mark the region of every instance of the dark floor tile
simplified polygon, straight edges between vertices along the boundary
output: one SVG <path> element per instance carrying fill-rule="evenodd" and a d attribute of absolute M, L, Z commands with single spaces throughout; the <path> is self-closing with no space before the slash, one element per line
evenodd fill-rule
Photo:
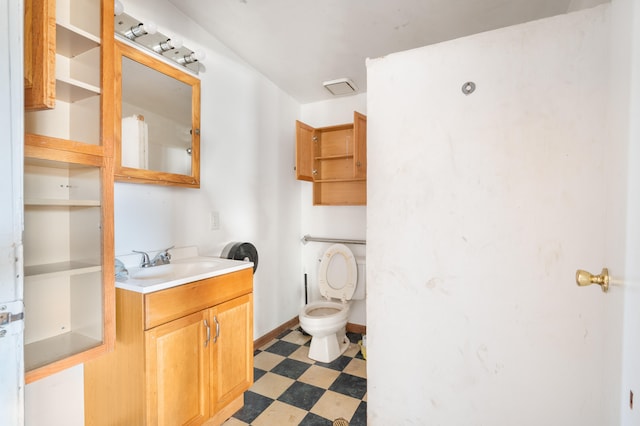
<path fill-rule="evenodd" d="M 266 371 L 259 369 L 254 367 L 254 382 L 255 382 L 265 374 L 266 374 Z"/>
<path fill-rule="evenodd" d="M 263 352 L 259 349 L 254 349 L 253 357 L 254 355 L 254 357 L 260 353 L 261 352 Z"/>
<path fill-rule="evenodd" d="M 287 358 L 274 367 L 270 372 L 277 374 L 296 380 L 312 365 L 307 363 Z"/>
<path fill-rule="evenodd" d="M 347 332 L 346 335 L 349 339 L 351 343 L 357 344 L 358 342 L 358 341 L 362 340 L 362 334 L 358 333 Z"/>
<path fill-rule="evenodd" d="M 296 330 L 298 331 L 304 335 L 305 336 L 310 336 L 310 334 L 309 334 L 301 327 L 300 327 Z"/>
<path fill-rule="evenodd" d="M 265 349 L 265 351 L 273 353 L 287 357 L 301 346 L 288 342 L 279 340 L 277 342 Z"/>
<path fill-rule="evenodd" d="M 288 328 L 281 333 L 276 336 L 276 339 L 283 339 L 288 336 L 288 335 L 294 331 L 296 330 L 289 328 Z"/>
<path fill-rule="evenodd" d="M 351 362 L 353 358 L 346 356 L 342 355 L 335 360 L 329 363 L 316 362 L 316 366 L 317 365 L 335 370 L 340 371 L 341 371 Z"/>
<path fill-rule="evenodd" d="M 236 412 L 233 416 L 235 418 L 249 424 L 255 420 L 273 401 L 272 399 L 247 390 L 244 395 L 244 404 L 243 408 Z"/>
<path fill-rule="evenodd" d="M 330 390 L 344 394 L 358 399 L 362 399 L 366 393 L 367 389 L 367 380 L 363 378 L 344 373 L 341 373 L 329 388 Z"/>
<path fill-rule="evenodd" d="M 349 423 L 350 426 L 367 426 L 367 402 L 362 401 L 356 410 L 352 418 Z"/>
<path fill-rule="evenodd" d="M 325 390 L 315 386 L 300 382 L 295 382 L 277 399 L 280 401 L 308 411 L 312 408 L 324 393 Z"/>
<path fill-rule="evenodd" d="M 312 413 L 308 413 L 299 424 L 299 426 L 332 426 L 333 422 L 320 416 L 316 415 Z"/>

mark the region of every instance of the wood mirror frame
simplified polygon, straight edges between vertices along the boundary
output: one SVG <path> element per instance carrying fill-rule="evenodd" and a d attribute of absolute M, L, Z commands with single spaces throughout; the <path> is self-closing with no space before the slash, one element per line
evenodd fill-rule
<path fill-rule="evenodd" d="M 115 40 L 115 78 L 114 82 L 116 99 L 114 107 L 115 155 L 115 180 L 124 182 L 158 184 L 199 188 L 200 184 L 200 80 L 196 77 L 118 40 Z M 191 87 L 191 127 L 190 131 L 191 141 L 191 170 L 189 175 L 169 172 L 123 166 L 122 161 L 122 116 L 123 112 L 122 91 L 123 76 L 122 71 L 123 58 L 128 58 L 157 72 L 181 82 Z"/>

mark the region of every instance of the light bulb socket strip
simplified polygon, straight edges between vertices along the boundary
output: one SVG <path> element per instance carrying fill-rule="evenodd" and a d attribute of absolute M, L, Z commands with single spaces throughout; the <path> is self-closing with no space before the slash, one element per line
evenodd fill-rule
<path fill-rule="evenodd" d="M 195 51 L 184 46 L 182 40 L 178 37 L 170 37 L 157 31 L 157 26 L 151 21 L 147 21 L 143 22 L 123 12 L 118 15 L 114 15 L 114 28 L 116 36 L 120 37 L 130 43 L 147 51 L 152 55 L 157 55 L 161 57 L 165 60 L 184 68 L 188 69 L 192 73 L 197 74 L 205 69 L 201 62 L 205 56 L 202 51 Z"/>

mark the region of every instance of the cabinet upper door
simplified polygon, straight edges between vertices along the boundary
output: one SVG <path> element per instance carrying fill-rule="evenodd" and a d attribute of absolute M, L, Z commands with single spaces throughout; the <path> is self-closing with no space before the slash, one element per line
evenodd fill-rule
<path fill-rule="evenodd" d="M 24 9 L 24 109 L 30 111 L 55 108 L 55 63 L 56 41 L 55 0 L 38 1 L 34 0 L 25 0 Z"/>
<path fill-rule="evenodd" d="M 146 346 L 147 392 L 147 424 L 161 426 L 202 424 L 209 416 L 208 398 L 210 385 L 209 378 L 209 348 L 212 342 L 207 340 L 207 328 L 211 326 L 208 321 L 207 309 L 167 323 L 145 332 Z"/>
<path fill-rule="evenodd" d="M 313 165 L 314 147 L 315 129 L 308 125 L 299 121 L 296 121 L 296 179 L 300 180 L 313 181 Z"/>
<path fill-rule="evenodd" d="M 366 116 L 354 111 L 354 178 L 366 178 L 367 172 L 367 150 L 366 146 L 367 126 L 367 120 Z"/>

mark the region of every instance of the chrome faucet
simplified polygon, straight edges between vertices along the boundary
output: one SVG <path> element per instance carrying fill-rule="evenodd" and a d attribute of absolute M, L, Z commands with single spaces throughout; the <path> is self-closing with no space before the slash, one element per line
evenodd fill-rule
<path fill-rule="evenodd" d="M 140 267 L 144 268 L 156 266 L 170 263 L 171 255 L 168 251 L 176 246 L 172 246 L 168 248 L 163 250 L 156 254 L 154 258 L 150 260 L 148 253 L 141 251 L 133 250 L 133 252 L 141 254 L 142 256 Z"/>

